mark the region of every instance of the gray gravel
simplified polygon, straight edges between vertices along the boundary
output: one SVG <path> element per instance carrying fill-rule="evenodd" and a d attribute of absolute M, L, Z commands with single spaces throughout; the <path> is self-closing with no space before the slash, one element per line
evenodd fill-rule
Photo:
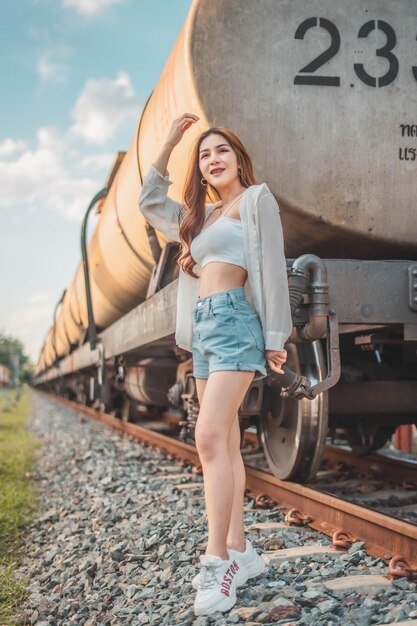
<path fill-rule="evenodd" d="M 417 585 L 402 578 L 382 591 L 331 591 L 325 585 L 326 581 L 350 575 L 387 574 L 385 563 L 365 554 L 362 543 L 356 544 L 345 554 L 329 557 L 325 554 L 276 562 L 268 567 L 266 574 L 238 590 L 237 603 L 229 613 L 195 618 L 193 611 L 194 591 L 191 586 L 198 555 L 205 551 L 206 522 L 202 489 L 191 490 L 178 488 L 182 483 L 203 481 L 190 467 L 182 468 L 160 454 L 34 392 L 30 429 L 44 444 L 34 477 L 41 494 L 39 518 L 30 526 L 27 538 L 27 554 L 17 575 L 30 576 L 30 596 L 14 623 L 40 626 L 61 625 L 133 625 L 184 626 L 226 625 L 235 623 L 313 626 L 388 624 L 417 617 Z M 278 528 L 248 531 L 248 536 L 259 550 L 294 547 L 314 544 L 329 545 L 329 539 L 309 529 Z M 253 500 L 246 499 L 245 524 L 284 520 L 280 510 L 255 509 Z"/>

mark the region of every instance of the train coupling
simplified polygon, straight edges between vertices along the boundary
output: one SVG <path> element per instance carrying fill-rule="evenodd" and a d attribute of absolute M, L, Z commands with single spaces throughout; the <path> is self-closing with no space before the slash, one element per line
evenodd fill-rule
<path fill-rule="evenodd" d="M 312 400 L 315 396 L 312 390 L 312 384 L 306 377 L 297 375 L 293 383 L 288 387 L 283 387 L 281 391 L 281 397 L 289 397 L 297 399 L 301 399 L 306 398 Z"/>
<path fill-rule="evenodd" d="M 283 397 L 288 397 L 300 400 L 306 398 L 312 400 L 320 394 L 335 385 L 339 380 L 341 370 L 338 337 L 338 328 L 337 317 L 334 311 L 330 310 L 327 320 L 327 354 L 328 372 L 324 379 L 312 384 L 309 379 L 294 372 L 284 365 L 282 367 L 284 374 L 279 374 L 269 369 L 268 376 L 269 380 L 269 384 L 278 385 L 282 388 L 280 394 Z"/>
<path fill-rule="evenodd" d="M 284 374 L 278 374 L 269 369 L 268 376 L 271 385 L 278 385 L 282 388 L 280 393 L 281 397 L 285 397 L 297 399 L 302 399 L 304 398 L 313 399 L 315 395 L 312 389 L 312 384 L 310 380 L 304 376 L 297 374 L 284 365 L 282 368 L 284 370 Z"/>

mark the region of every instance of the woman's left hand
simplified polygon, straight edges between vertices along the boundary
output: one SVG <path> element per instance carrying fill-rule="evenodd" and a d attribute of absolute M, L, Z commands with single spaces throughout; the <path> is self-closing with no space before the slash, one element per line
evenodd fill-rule
<path fill-rule="evenodd" d="M 279 374 L 283 374 L 284 372 L 280 367 L 286 362 L 287 356 L 287 351 L 285 350 L 273 351 L 275 350 L 266 350 L 265 352 L 267 361 L 271 369 Z"/>

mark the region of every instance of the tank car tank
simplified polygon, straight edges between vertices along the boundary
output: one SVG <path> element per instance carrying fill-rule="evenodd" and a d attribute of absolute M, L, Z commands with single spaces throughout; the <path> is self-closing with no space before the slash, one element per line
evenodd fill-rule
<path fill-rule="evenodd" d="M 412 396 L 409 383 L 416 378 L 415 360 L 417 284 L 417 212 L 416 208 L 417 124 L 415 104 L 417 92 L 417 4 L 410 0 L 329 1 L 275 0 L 195 0 L 161 75 L 143 111 L 126 156 L 120 154 L 109 177 L 107 196 L 99 207 L 100 218 L 87 250 L 95 324 L 105 337 L 132 311 L 145 312 L 148 296 L 162 293 L 176 278 L 179 269 L 167 257 L 162 271 L 158 245 L 165 251 L 172 245 L 163 234 L 147 227 L 137 205 L 142 178 L 162 146 L 173 120 L 187 110 L 201 117 L 174 150 L 169 166 L 171 198 L 180 200 L 192 141 L 199 133 L 211 126 L 229 126 L 241 139 L 252 157 L 257 182 L 266 182 L 279 203 L 288 259 L 308 254 L 321 259 L 328 276 L 330 307 L 337 315 L 341 357 L 341 380 L 327 393 L 310 400 L 282 399 L 281 390 L 267 385 L 260 410 L 264 446 L 273 471 L 282 478 L 312 476 L 317 467 L 327 429 L 328 410 L 333 430 L 342 429 L 356 449 L 366 452 L 386 440 L 399 420 L 410 421 L 415 408 L 411 397 L 399 416 L 382 406 L 368 415 L 350 401 L 355 384 L 363 401 L 372 389 L 364 383 L 382 383 L 377 391 L 383 398 L 393 380 L 402 381 L 405 397 Z M 88 320 L 84 275 L 80 263 L 41 354 L 38 369 L 40 376 L 58 362 L 84 345 Z M 329 327 L 319 336 L 300 335 L 296 328 L 305 325 L 315 301 L 311 258 L 297 264 L 295 271 L 310 277 L 310 285 L 294 313 L 294 331 L 289 348 L 289 364 L 316 384 L 325 377 L 330 365 L 322 349 L 329 346 Z M 156 355 L 163 344 L 164 371 L 170 370 L 153 397 L 148 388 L 157 379 L 141 360 L 140 342 L 126 359 L 121 350 L 111 349 L 124 363 L 129 398 L 151 404 L 152 396 L 157 404 L 179 377 L 178 368 L 187 359 L 175 347 L 171 335 L 152 336 Z M 392 295 L 399 284 L 397 308 L 391 306 Z"/>

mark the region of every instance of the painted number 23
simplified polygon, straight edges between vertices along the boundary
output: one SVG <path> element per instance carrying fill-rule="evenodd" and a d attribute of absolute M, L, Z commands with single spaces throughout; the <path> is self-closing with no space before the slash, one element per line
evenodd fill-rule
<path fill-rule="evenodd" d="M 298 27 L 295 34 L 295 39 L 303 39 L 308 30 L 318 25 L 328 31 L 331 38 L 331 42 L 328 48 L 299 71 L 294 80 L 294 84 L 303 85 L 340 86 L 340 76 L 328 76 L 312 75 L 318 69 L 336 55 L 340 47 L 340 34 L 337 28 L 331 21 L 324 18 L 311 17 L 303 21 Z M 382 20 L 371 20 L 362 25 L 357 36 L 365 39 L 373 29 L 379 29 L 386 35 L 386 42 L 384 46 L 376 50 L 376 55 L 387 59 L 389 66 L 387 72 L 382 76 L 378 78 L 369 74 L 362 63 L 354 63 L 354 70 L 359 79 L 367 85 L 373 87 L 383 87 L 388 85 L 396 78 L 399 68 L 398 59 L 392 51 L 396 44 L 396 34 L 392 27 L 386 22 Z M 413 76 L 417 81 L 417 66 L 412 66 Z"/>

